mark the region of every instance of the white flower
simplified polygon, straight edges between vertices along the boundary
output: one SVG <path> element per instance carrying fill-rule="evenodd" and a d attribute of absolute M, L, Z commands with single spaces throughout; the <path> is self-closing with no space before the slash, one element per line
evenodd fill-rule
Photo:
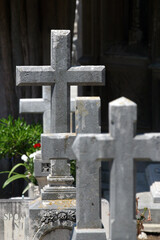
<path fill-rule="evenodd" d="M 27 162 L 28 158 L 25 154 L 21 156 L 21 159 L 25 162 Z"/>
<path fill-rule="evenodd" d="M 30 158 L 31 158 L 35 159 L 36 153 L 35 151 L 34 153 L 30 154 L 29 157 Z"/>

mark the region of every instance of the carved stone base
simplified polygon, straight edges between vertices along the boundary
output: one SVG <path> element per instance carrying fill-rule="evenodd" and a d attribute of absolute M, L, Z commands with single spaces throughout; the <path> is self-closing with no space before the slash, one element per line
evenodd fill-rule
<path fill-rule="evenodd" d="M 65 234 L 70 235 L 73 227 L 76 222 L 76 201 L 75 199 L 67 200 L 59 200 L 43 201 L 39 198 L 32 202 L 30 206 L 29 212 L 30 220 L 30 227 L 31 233 L 30 235 L 32 240 L 47 239 L 63 239 L 59 237 L 62 235 L 61 231 L 57 232 L 57 229 L 61 230 L 64 229 L 68 230 L 70 232 L 64 231 Z M 58 238 L 53 238 L 52 234 L 57 237 Z M 48 238 L 44 237 L 48 236 Z"/>
<path fill-rule="evenodd" d="M 53 176 L 49 175 L 47 178 L 48 183 L 51 187 L 54 186 L 72 186 L 74 179 L 72 176 Z"/>
<path fill-rule="evenodd" d="M 48 200 L 65 199 L 75 199 L 76 197 L 76 189 L 75 187 L 67 186 L 54 186 L 52 187 L 48 185 L 46 185 L 41 192 L 42 200 Z"/>

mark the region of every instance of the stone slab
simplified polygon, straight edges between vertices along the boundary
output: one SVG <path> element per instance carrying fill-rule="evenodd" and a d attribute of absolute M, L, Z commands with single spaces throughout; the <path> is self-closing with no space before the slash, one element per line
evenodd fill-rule
<path fill-rule="evenodd" d="M 30 240 L 29 218 L 29 205 L 31 200 L 23 199 L 17 198 L 19 199 L 6 199 L 0 200 L 0 239 L 3 240 Z"/>
<path fill-rule="evenodd" d="M 85 229 L 77 229 L 75 226 L 72 238 L 72 240 L 106 240 L 106 236 L 105 231 L 104 229 L 91 229 L 87 228 Z"/>
<path fill-rule="evenodd" d="M 41 195 L 43 200 L 58 199 L 74 199 L 76 196 L 76 192 L 75 187 L 69 186 L 62 186 L 52 187 L 48 185 L 44 187 L 41 191 Z"/>
<path fill-rule="evenodd" d="M 146 169 L 146 174 L 149 186 L 150 186 L 150 190 L 153 200 L 154 203 L 160 203 L 160 164 L 150 164 Z"/>

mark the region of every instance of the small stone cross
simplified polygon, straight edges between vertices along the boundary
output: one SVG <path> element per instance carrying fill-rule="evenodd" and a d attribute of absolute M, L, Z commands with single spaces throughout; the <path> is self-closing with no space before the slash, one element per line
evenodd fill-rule
<path fill-rule="evenodd" d="M 43 132 L 46 133 L 50 133 L 51 131 L 51 94 L 51 86 L 42 86 L 42 98 L 26 99 L 20 99 L 20 105 L 19 112 L 22 113 L 43 113 Z"/>
<path fill-rule="evenodd" d="M 95 230 L 101 227 L 101 222 L 99 212 L 100 197 L 99 192 L 99 163 L 102 161 L 112 161 L 110 176 L 110 231 L 111 235 L 109 239 L 114 240 L 120 239 L 121 240 L 136 240 L 136 229 L 135 210 L 135 184 L 134 180 L 135 176 L 134 169 L 135 161 L 140 160 L 160 161 L 160 134 L 156 133 L 144 134 L 135 136 L 135 132 L 137 109 L 136 104 L 123 97 L 114 101 L 109 104 L 109 134 L 90 134 L 78 135 L 73 145 L 73 149 L 77 160 L 77 227 L 75 228 L 72 240 L 82 239 L 85 236 L 88 240 L 95 239 L 99 231 Z M 96 239 L 104 239 L 103 233 Z"/>
<path fill-rule="evenodd" d="M 89 86 L 100 85 L 104 85 L 105 77 L 105 66 L 81 66 L 71 67 L 70 62 L 71 62 L 70 55 L 70 30 L 51 30 L 51 66 L 18 66 L 16 69 L 16 77 L 17 85 L 20 86 L 53 85 L 51 96 L 51 132 L 58 133 L 69 132 L 69 128 L 70 126 L 69 121 L 70 99 L 70 86 L 73 85 Z"/>
<path fill-rule="evenodd" d="M 55 199 L 59 199 L 75 198 L 75 189 L 76 188 L 72 187 L 73 177 L 70 176 L 70 168 L 67 160 L 75 159 L 72 149 L 72 145 L 77 133 L 82 133 L 86 132 L 91 133 L 95 132 L 96 133 L 100 133 L 99 119 L 100 101 L 99 97 L 76 97 L 76 134 L 63 133 L 55 134 L 42 134 L 41 138 L 42 148 L 42 159 L 51 159 L 51 174 L 47 178 L 49 184 L 43 188 L 42 195 L 42 200 Z"/>

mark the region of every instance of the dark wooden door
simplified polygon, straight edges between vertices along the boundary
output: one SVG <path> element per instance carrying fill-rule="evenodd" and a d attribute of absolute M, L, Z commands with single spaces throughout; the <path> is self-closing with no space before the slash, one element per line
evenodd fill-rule
<path fill-rule="evenodd" d="M 102 102 L 102 131 L 107 132 L 108 106 L 108 102 L 113 100 L 119 97 L 124 96 L 132 100 L 138 104 L 138 132 L 156 131 L 160 130 L 160 64 L 159 66 L 160 58 L 160 1 L 156 0 L 98 0 L 83 0 L 81 6 L 81 17 L 82 21 L 80 25 L 81 27 L 79 32 L 81 44 L 80 58 L 79 60 L 81 64 L 104 64 L 106 67 L 106 83 L 105 87 L 86 87 L 81 89 L 80 92 L 83 95 L 100 95 Z"/>

